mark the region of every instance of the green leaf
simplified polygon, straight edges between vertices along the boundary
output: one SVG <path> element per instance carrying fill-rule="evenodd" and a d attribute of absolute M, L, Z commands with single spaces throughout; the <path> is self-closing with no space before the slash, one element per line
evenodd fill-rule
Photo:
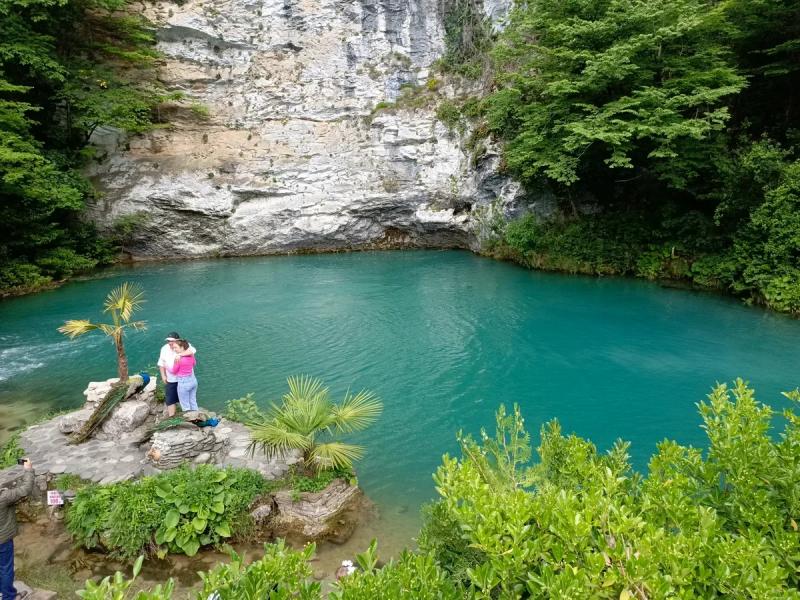
<path fill-rule="evenodd" d="M 167 513 L 165 517 L 165 524 L 167 528 L 172 528 L 176 527 L 180 519 L 180 513 L 174 509 L 170 509 Z"/>
<path fill-rule="evenodd" d="M 207 520 L 199 517 L 195 517 L 192 521 L 192 525 L 195 531 L 199 533 L 205 530 L 207 526 Z"/>
<path fill-rule="evenodd" d="M 226 538 L 231 536 L 230 526 L 229 526 L 228 522 L 221 522 L 214 527 L 214 531 L 219 535 Z"/>
<path fill-rule="evenodd" d="M 199 551 L 200 545 L 198 539 L 193 537 L 185 542 L 181 547 L 181 548 L 186 555 L 190 557 L 195 555 Z"/>

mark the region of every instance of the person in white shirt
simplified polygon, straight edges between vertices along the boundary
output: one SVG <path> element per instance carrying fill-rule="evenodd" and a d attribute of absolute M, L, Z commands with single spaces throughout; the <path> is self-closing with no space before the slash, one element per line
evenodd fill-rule
<path fill-rule="evenodd" d="M 176 412 L 176 406 L 179 401 L 178 392 L 177 388 L 178 384 L 177 376 L 168 370 L 167 366 L 173 367 L 177 354 L 195 354 L 196 350 L 193 346 L 189 345 L 188 350 L 182 351 L 176 345 L 176 341 L 182 338 L 178 333 L 173 331 L 169 333 L 165 339 L 166 343 L 161 349 L 159 359 L 157 365 L 160 369 L 161 375 L 165 388 L 165 402 L 167 409 L 167 416 L 170 417 L 174 416 Z"/>

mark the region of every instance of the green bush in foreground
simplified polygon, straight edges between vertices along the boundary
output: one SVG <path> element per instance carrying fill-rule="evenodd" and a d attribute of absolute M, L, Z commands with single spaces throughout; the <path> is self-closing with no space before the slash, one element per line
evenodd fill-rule
<path fill-rule="evenodd" d="M 102 547 L 113 554 L 132 559 L 142 553 L 150 554 L 181 553 L 192 556 L 203 546 L 221 544 L 236 532 L 247 528 L 249 516 L 247 510 L 252 500 L 267 489 L 267 483 L 258 473 L 245 469 L 220 469 L 206 464 L 193 469 L 183 467 L 157 476 L 109 485 L 90 485 L 78 491 L 74 502 L 67 512 L 66 527 L 78 544 L 87 548 Z"/>
<path fill-rule="evenodd" d="M 468 436 L 459 436 L 462 459 L 445 457 L 435 476 L 440 501 L 427 512 L 418 554 L 405 553 L 379 570 L 374 544 L 356 559 L 362 570 L 337 582 L 331 597 L 342 600 L 442 598 L 499 599 L 534 598 L 601 598 L 629 600 L 651 598 L 800 598 L 800 536 L 797 522 L 800 506 L 800 418 L 791 410 L 784 411 L 785 425 L 780 435 L 771 436 L 772 408 L 756 402 L 753 390 L 739 379 L 731 388 L 719 384 L 699 407 L 708 442 L 707 452 L 663 441 L 650 462 L 648 477 L 634 472 L 629 464 L 626 443 L 618 442 L 606 454 L 600 454 L 591 442 L 573 435 L 563 436 L 556 421 L 542 427 L 537 462 L 532 464 L 529 437 L 518 409 L 509 415 L 500 408 L 494 438 L 482 430 L 479 443 Z M 218 591 L 221 599 L 289 598 L 320 599 L 319 586 L 310 582 L 309 561 L 313 548 L 297 552 L 280 545 L 265 547 L 265 558 L 244 569 L 236 559 L 202 576 L 205 585 L 200 600 Z M 785 394 L 792 402 L 800 402 L 800 390 Z M 169 600 L 169 594 L 142 599 Z M 90 596 L 96 600 L 123 596 Z"/>

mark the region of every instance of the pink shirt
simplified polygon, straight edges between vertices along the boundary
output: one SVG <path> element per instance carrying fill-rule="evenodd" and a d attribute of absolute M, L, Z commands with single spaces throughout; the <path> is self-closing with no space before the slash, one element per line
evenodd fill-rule
<path fill-rule="evenodd" d="M 191 355 L 187 356 L 180 356 L 178 361 L 165 367 L 172 373 L 179 377 L 189 376 L 193 374 L 193 369 L 196 363 L 195 355 Z"/>

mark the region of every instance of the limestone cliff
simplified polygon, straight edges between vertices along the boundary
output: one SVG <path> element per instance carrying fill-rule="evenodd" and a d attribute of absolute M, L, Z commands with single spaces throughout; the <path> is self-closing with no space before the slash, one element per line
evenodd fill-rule
<path fill-rule="evenodd" d="M 400 246 L 476 247 L 491 214 L 516 212 L 520 186 L 497 173 L 498 154 L 489 150 L 476 164 L 461 147 L 460 138 L 435 119 L 435 104 L 421 108 L 372 112 L 379 102 L 396 100 L 404 84 L 426 86 L 430 65 L 443 52 L 443 28 L 437 0 L 191 0 L 182 5 L 165 2 L 141 8 L 158 27 L 159 48 L 165 58 L 159 74 L 167 89 L 183 92 L 187 98 L 171 107 L 170 126 L 125 141 L 113 131 L 101 130 L 93 137 L 102 158 L 90 171 L 102 194 L 89 212 L 101 227 L 107 227 L 123 214 L 145 214 L 129 248 L 137 258 L 261 254 L 306 250 Z M 506 9 L 502 2 L 488 2 L 484 10 L 495 18 Z M 441 94 L 455 93 L 445 86 Z"/>

